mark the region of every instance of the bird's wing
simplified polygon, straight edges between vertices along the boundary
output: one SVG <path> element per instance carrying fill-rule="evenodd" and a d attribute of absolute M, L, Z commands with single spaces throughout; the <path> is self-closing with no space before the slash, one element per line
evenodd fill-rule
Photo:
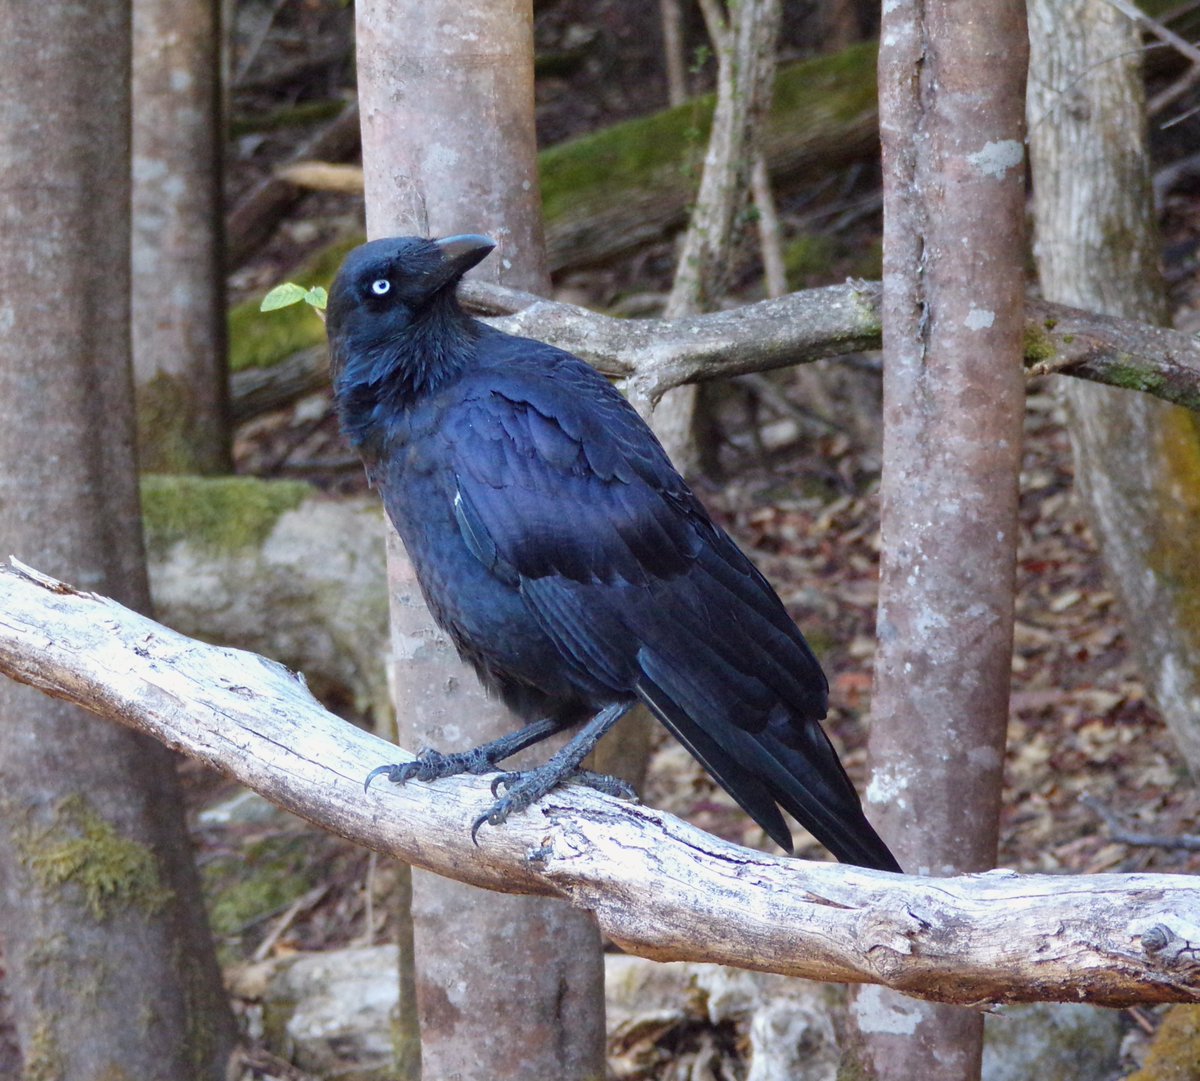
<path fill-rule="evenodd" d="M 442 423 L 455 473 L 457 517 L 463 534 L 477 557 L 500 574 L 515 574 L 524 580 L 556 576 L 579 582 L 626 582 L 642 585 L 688 570 L 713 526 L 640 418 L 603 377 L 573 358 L 559 360 L 550 379 L 514 364 L 501 371 L 490 369 L 465 382 Z"/>
<path fill-rule="evenodd" d="M 714 731 L 731 724 L 752 732 L 764 731 L 776 716 L 800 726 L 824 717 L 828 690 L 820 666 L 771 587 L 727 535 L 711 521 L 638 415 L 601 376 L 573 357 L 553 351 L 553 378 L 511 362 L 498 371 L 486 371 L 462 388 L 442 424 L 454 471 L 456 519 L 469 549 L 496 576 L 518 586 L 530 609 L 567 656 L 586 660 L 589 670 L 610 672 L 628 694 L 652 666 L 663 695 L 696 700 L 695 720 Z M 683 686 L 675 687 L 666 672 L 676 672 Z"/>
<path fill-rule="evenodd" d="M 597 372 L 554 350 L 554 374 L 523 369 L 518 358 L 467 381 L 443 423 L 455 474 L 455 515 L 467 546 L 491 572 L 515 585 L 568 664 L 612 688 L 640 696 L 678 738 L 782 847 L 790 849 L 790 837 L 776 803 L 794 815 L 840 858 L 870 866 L 895 866 L 865 819 L 856 793 L 818 722 L 826 710 L 827 684 L 817 661 L 770 586 L 728 536 L 713 524 L 636 413 Z"/>

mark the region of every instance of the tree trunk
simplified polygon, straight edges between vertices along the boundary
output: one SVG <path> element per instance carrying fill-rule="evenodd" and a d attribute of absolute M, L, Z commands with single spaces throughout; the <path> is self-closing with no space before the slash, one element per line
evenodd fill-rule
<path fill-rule="evenodd" d="M 1022 379 L 1025 18 L 1021 0 L 968 0 L 928 7 L 912 0 L 899 0 L 884 7 L 880 60 L 880 107 L 884 168 L 884 419 L 881 574 L 870 750 L 874 774 L 867 793 L 869 810 L 903 866 L 915 873 L 942 875 L 991 867 L 995 857 L 1012 645 L 1013 595 L 1024 390 Z M 978 1076 L 982 1034 L 982 1014 L 914 1002 L 874 989 L 859 994 L 854 1011 L 867 1070 L 885 1081 L 963 1081 Z"/>
<path fill-rule="evenodd" d="M 705 0 L 702 6 L 718 63 L 717 100 L 699 188 L 677 265 L 664 317 L 677 318 L 707 310 L 725 294 L 736 239 L 735 228 L 748 201 L 752 166 L 761 145 L 761 130 L 770 110 L 775 71 L 775 50 L 781 15 L 780 0 L 747 0 L 731 5 L 727 17 L 716 0 Z"/>
<path fill-rule="evenodd" d="M 144 608 L 147 597 L 138 512 L 129 349 L 129 8 L 127 3 L 6 4 L 0 23 L 0 230 L 6 241 L 0 267 L 0 549 L 51 567 Z M 26 1077 L 188 1079 L 222 1077 L 234 1034 L 207 930 L 171 756 L 157 743 L 5 682 L 0 688 L 0 924 L 6 933 L 5 962 Z"/>
<path fill-rule="evenodd" d="M 532 15 L 529 0 L 478 0 L 431 9 L 423 0 L 369 0 L 358 7 L 359 69 L 369 236 L 485 232 L 498 241 L 498 250 L 480 269 L 501 283 L 541 292 L 548 287 L 539 209 L 533 112 Z M 412 914 L 422 1073 L 429 1081 L 513 1078 L 596 1078 L 604 1075 L 603 972 L 598 928 L 589 917 L 555 900 L 496 896 L 416 870 L 412 882 Z M 511 730 L 515 723 L 499 703 L 489 701 L 425 611 L 410 564 L 393 535 L 389 544 L 396 692 L 402 743 L 463 750 Z"/>
<path fill-rule="evenodd" d="M 1029 103 L 1038 268 L 1046 298 L 1165 326 L 1169 316 L 1158 264 L 1158 247 L 1145 138 L 1140 36 L 1135 24 L 1101 0 L 1041 0 L 1031 5 L 1032 62 Z M 1196 413 L 1125 391 L 1073 382 L 1064 389 L 1079 488 L 1115 593 L 1122 602 L 1129 637 L 1143 677 L 1194 776 L 1200 777 L 1200 567 L 1196 539 L 1200 534 L 1200 422 Z"/>
<path fill-rule="evenodd" d="M 231 469 L 226 356 L 222 186 L 223 130 L 221 120 L 219 0 L 133 0 L 132 347 L 136 392 L 139 464 L 145 472 L 227 473 Z"/>
<path fill-rule="evenodd" d="M 663 315 L 672 320 L 707 310 L 724 294 L 739 239 L 735 228 L 749 198 L 752 165 L 759 154 L 762 129 L 770 108 L 775 71 L 775 50 L 781 15 L 780 0 L 744 0 L 724 10 L 718 0 L 705 0 L 701 5 L 718 64 L 717 96 L 699 189 L 680 248 L 671 291 Z M 698 459 L 694 419 L 701 392 L 693 385 L 669 391 L 654 408 L 650 419 L 656 434 L 682 473 L 692 470 Z M 634 402 L 645 411 L 646 403 Z"/>

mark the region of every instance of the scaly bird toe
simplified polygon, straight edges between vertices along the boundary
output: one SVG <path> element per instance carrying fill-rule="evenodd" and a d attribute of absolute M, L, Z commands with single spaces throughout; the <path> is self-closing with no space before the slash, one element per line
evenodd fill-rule
<path fill-rule="evenodd" d="M 378 767 L 369 774 L 364 785 L 365 790 L 376 777 L 383 775 L 391 782 L 402 785 L 411 780 L 416 780 L 425 783 L 463 774 L 483 774 L 495 769 L 494 761 L 483 748 L 447 755 L 430 748 L 420 750 L 415 758 L 406 762 Z"/>

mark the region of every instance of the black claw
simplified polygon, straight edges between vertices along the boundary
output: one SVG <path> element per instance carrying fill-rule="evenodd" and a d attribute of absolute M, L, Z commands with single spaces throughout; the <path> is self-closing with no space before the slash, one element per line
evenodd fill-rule
<path fill-rule="evenodd" d="M 502 785 L 507 790 L 511 789 L 514 783 L 519 780 L 522 774 L 509 772 L 499 774 L 491 781 L 490 788 L 493 798 L 499 798 L 499 790 Z"/>
<path fill-rule="evenodd" d="M 378 767 L 372 770 L 367 776 L 364 782 L 364 792 L 366 792 L 375 778 L 381 775 L 387 775 L 389 780 L 395 783 L 403 783 L 405 778 L 396 775 L 401 771 L 403 764 L 392 764 Z"/>
<path fill-rule="evenodd" d="M 506 795 L 496 801 L 485 813 L 474 820 L 471 830 L 471 838 L 478 847 L 477 832 L 484 823 L 494 826 L 502 825 L 514 811 L 522 810 L 529 805 L 519 801 L 515 801 Z"/>

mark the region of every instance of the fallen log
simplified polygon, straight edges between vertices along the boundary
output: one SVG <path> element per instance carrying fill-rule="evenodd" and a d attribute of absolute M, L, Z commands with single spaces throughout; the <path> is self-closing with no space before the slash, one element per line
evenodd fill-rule
<path fill-rule="evenodd" d="M 548 260 L 553 271 L 606 260 L 653 240 L 682 225 L 695 195 L 716 99 L 709 94 L 647 117 L 635 119 L 546 149 L 538 156 Z M 778 71 L 771 114 L 762 134 L 763 153 L 773 183 L 778 191 L 825 176 L 848 165 L 877 158 L 879 151 L 876 93 L 876 44 L 868 41 L 827 56 L 783 66 Z"/>
<path fill-rule="evenodd" d="M 257 184 L 230 212 L 226 220 L 226 272 L 232 271 L 243 264 L 271 233 L 279 222 L 305 193 L 302 187 L 280 175 L 272 174 Z M 316 160 L 339 162 L 357 155 L 360 147 L 359 118 L 358 105 L 354 103 L 347 106 L 338 117 L 324 127 L 298 149 L 290 160 L 294 163 Z"/>

